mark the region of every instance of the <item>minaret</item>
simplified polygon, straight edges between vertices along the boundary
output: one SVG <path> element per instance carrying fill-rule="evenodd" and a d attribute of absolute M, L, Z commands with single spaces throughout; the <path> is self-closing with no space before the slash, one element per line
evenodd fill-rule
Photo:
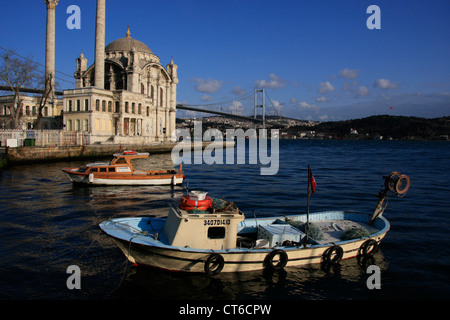
<path fill-rule="evenodd" d="M 96 21 L 95 46 L 95 60 L 94 65 L 95 71 L 95 81 L 94 85 L 99 88 L 104 89 L 105 65 L 105 4 L 105 0 L 97 0 Z"/>
<path fill-rule="evenodd" d="M 57 3 L 58 5 L 59 0 L 44 0 L 47 7 L 46 38 L 46 52 L 45 69 L 45 73 L 46 79 L 50 76 L 52 77 L 51 81 L 52 91 L 53 93 L 55 89 L 54 87 L 55 79 L 55 10 Z"/>
<path fill-rule="evenodd" d="M 175 133 L 176 125 L 176 105 L 177 85 L 179 81 L 177 76 L 177 72 L 178 66 L 174 62 L 172 56 L 170 63 L 166 66 L 169 74 L 172 80 L 170 86 L 170 92 L 169 113 L 169 117 L 168 121 L 169 121 L 167 132 L 167 134 L 173 142 L 176 141 Z"/>

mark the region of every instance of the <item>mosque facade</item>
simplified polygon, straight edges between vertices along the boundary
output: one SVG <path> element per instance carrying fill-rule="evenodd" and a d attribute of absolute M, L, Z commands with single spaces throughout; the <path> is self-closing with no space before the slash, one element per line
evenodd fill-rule
<path fill-rule="evenodd" d="M 95 61 L 90 67 L 82 52 L 77 59 L 74 75 L 76 83 L 74 89 L 64 90 L 62 96 L 58 97 L 52 94 L 45 116 L 54 117 L 64 132 L 78 132 L 89 137 L 89 143 L 129 143 L 142 144 L 152 142 L 165 142 L 173 140 L 176 118 L 177 70 L 178 66 L 172 60 L 164 68 L 159 59 L 145 43 L 131 37 L 129 27 L 124 37 L 115 40 L 105 46 L 105 0 L 97 0 L 95 47 Z M 46 76 L 50 75 L 54 78 L 54 36 L 54 12 L 59 0 L 44 0 L 47 6 Z M 23 112 L 27 119 L 22 119 L 23 129 L 29 129 L 35 115 L 33 111 L 36 105 L 31 97 Z M 2 128 L 7 128 L 7 111 L 8 97 L 1 99 L 0 117 Z M 45 129 L 59 128 L 57 124 L 48 124 Z"/>
<path fill-rule="evenodd" d="M 82 53 L 76 60 L 76 70 L 74 74 L 76 81 L 76 88 L 64 91 L 63 99 L 64 111 L 64 126 L 66 131 L 87 131 L 96 142 L 131 143 L 160 142 L 169 141 L 175 128 L 176 112 L 177 66 L 172 59 L 165 69 L 161 63 L 159 57 L 154 54 L 147 45 L 138 40 L 132 38 L 128 29 L 125 37 L 113 41 L 105 47 L 104 57 L 103 88 L 99 88 L 95 83 L 95 64 L 88 67 L 87 60 Z"/>

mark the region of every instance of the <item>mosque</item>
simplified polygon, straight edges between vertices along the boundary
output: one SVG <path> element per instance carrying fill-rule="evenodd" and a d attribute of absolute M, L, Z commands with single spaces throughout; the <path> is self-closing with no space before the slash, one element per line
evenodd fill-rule
<path fill-rule="evenodd" d="M 52 115 L 57 116 L 62 115 L 62 127 L 64 131 L 73 132 L 79 132 L 89 136 L 89 143 L 133 143 L 138 144 L 152 142 L 164 142 L 172 140 L 172 134 L 175 130 L 176 112 L 176 92 L 178 80 L 177 71 L 178 66 L 172 60 L 164 67 L 158 58 L 147 45 L 131 36 L 129 26 L 124 37 L 113 41 L 105 46 L 105 0 L 97 0 L 95 43 L 95 61 L 90 67 L 82 52 L 76 60 L 76 67 L 74 75 L 76 82 L 75 88 L 63 91 L 62 97 L 54 99 L 51 110 Z M 46 76 L 50 74 L 54 77 L 55 69 L 54 65 L 55 49 L 55 10 L 58 0 L 44 0 L 47 6 Z"/>

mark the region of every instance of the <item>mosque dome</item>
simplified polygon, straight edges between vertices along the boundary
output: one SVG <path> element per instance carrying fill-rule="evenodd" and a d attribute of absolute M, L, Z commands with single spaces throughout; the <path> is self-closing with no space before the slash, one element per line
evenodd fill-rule
<path fill-rule="evenodd" d="M 105 51 L 106 53 L 110 52 L 119 51 L 132 51 L 133 49 L 135 50 L 133 51 L 146 53 L 153 54 L 149 47 L 142 42 L 138 40 L 131 38 L 129 28 L 128 29 L 126 35 L 126 37 L 115 40 L 110 43 L 106 46 Z"/>

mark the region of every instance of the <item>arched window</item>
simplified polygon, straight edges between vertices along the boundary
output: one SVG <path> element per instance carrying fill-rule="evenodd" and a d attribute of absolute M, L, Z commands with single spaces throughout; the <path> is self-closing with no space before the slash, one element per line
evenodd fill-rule
<path fill-rule="evenodd" d="M 141 83 L 141 94 L 144 94 L 145 93 L 145 89 L 144 84 Z"/>
<path fill-rule="evenodd" d="M 160 107 L 163 107 L 163 88 L 160 88 Z"/>

